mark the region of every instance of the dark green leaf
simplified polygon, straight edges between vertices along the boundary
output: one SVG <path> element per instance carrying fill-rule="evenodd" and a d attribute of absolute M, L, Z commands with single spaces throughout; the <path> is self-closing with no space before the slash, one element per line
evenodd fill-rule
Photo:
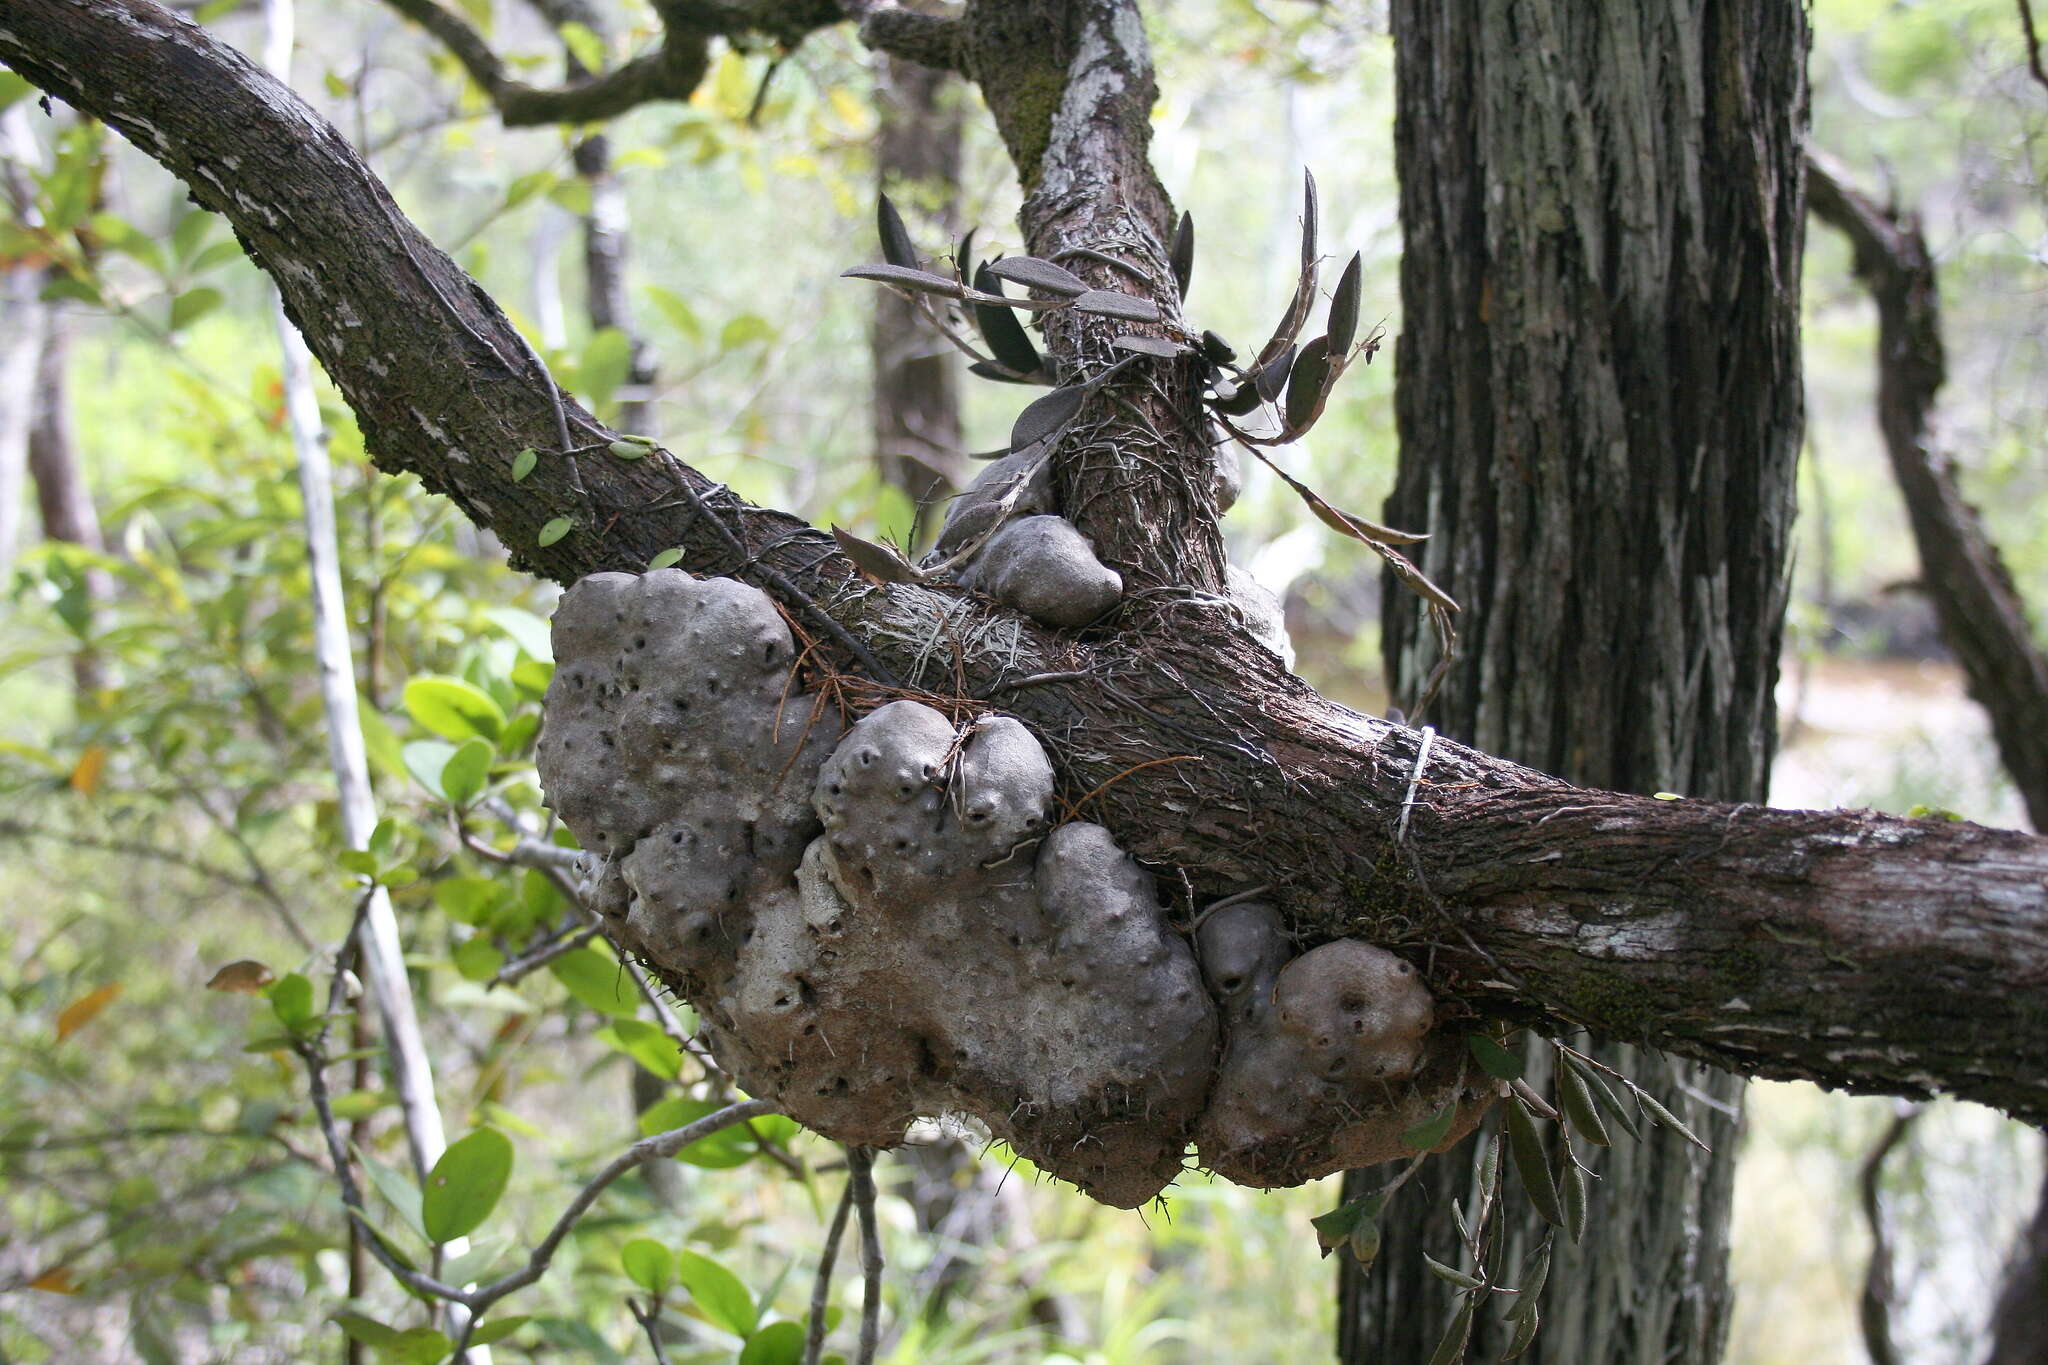
<path fill-rule="evenodd" d="M 1600 1109 L 1633 1139 L 1641 1141 L 1641 1130 L 1637 1118 L 1615 1094 L 1600 1075 L 1573 1054 L 1561 1052 L 1560 1057 L 1566 1067 L 1586 1083 Z"/>
<path fill-rule="evenodd" d="M 692 1250 L 682 1249 L 676 1255 L 677 1278 L 707 1318 L 716 1325 L 742 1338 L 750 1337 L 758 1324 L 758 1313 L 752 1297 L 737 1276 L 716 1261 Z"/>
<path fill-rule="evenodd" d="M 1301 264 L 1296 291 L 1272 337 L 1259 353 L 1257 367 L 1263 367 L 1296 341 L 1312 307 L 1317 285 L 1317 266 L 1318 198 L 1313 176 L 1305 171 Z"/>
<path fill-rule="evenodd" d="M 1507 1048 L 1487 1034 L 1476 1032 L 1468 1036 L 1468 1045 L 1474 1057 L 1488 1074 L 1499 1080 L 1511 1081 L 1522 1077 L 1524 1063 L 1520 1054 Z"/>
<path fill-rule="evenodd" d="M 1532 1343 L 1540 1327 L 1540 1312 L 1534 1299 L 1524 1298 L 1517 1307 L 1521 1310 L 1512 1316 L 1516 1326 L 1502 1360 L 1511 1361 L 1521 1356 Z"/>
<path fill-rule="evenodd" d="M 1194 228 L 1191 214 L 1184 212 L 1176 225 L 1170 249 L 1170 265 L 1181 297 L 1185 299 L 1189 291 L 1194 260 Z"/>
<path fill-rule="evenodd" d="M 1013 424 L 1010 448 L 1015 451 L 1049 438 L 1066 427 L 1078 414 L 1087 391 L 1087 385 L 1069 385 L 1056 389 L 1034 401 L 1021 412 Z"/>
<path fill-rule="evenodd" d="M 1507 1140 L 1517 1173 L 1535 1211 L 1552 1225 L 1562 1225 L 1563 1217 L 1545 1149 L 1532 1117 L 1521 1103 L 1511 1097 L 1503 1105 Z"/>
<path fill-rule="evenodd" d="M 1456 1117 L 1457 1106 L 1454 1100 L 1445 1104 L 1437 1114 L 1408 1128 L 1401 1136 L 1402 1143 L 1412 1149 L 1425 1152 L 1432 1151 L 1446 1139 Z"/>
<path fill-rule="evenodd" d="M 474 1328 L 470 1338 L 471 1345 L 487 1345 L 511 1335 L 530 1320 L 530 1315 L 516 1315 L 491 1320 Z"/>
<path fill-rule="evenodd" d="M 1226 389 L 1220 383 L 1218 387 L 1218 397 L 1214 404 L 1218 411 L 1231 416 L 1244 416 L 1257 408 L 1261 400 L 1256 384 L 1248 378 Z"/>
<path fill-rule="evenodd" d="M 959 293 L 958 281 L 932 272 L 913 268 L 891 265 L 875 265 L 851 268 L 842 272 L 842 277 L 870 280 L 916 291 L 957 297 Z"/>
<path fill-rule="evenodd" d="M 357 1155 L 371 1184 L 407 1227 L 425 1239 L 422 1215 L 422 1197 L 419 1187 L 406 1176 L 358 1148 Z"/>
<path fill-rule="evenodd" d="M 1043 360 L 1021 322 L 1009 308 L 977 303 L 973 307 L 976 323 L 995 360 L 1003 366 L 1024 377 L 1042 372 Z M 1002 281 L 984 265 L 975 271 L 974 287 L 983 293 L 1002 296 Z"/>
<path fill-rule="evenodd" d="M 881 247 L 885 260 L 892 265 L 913 270 L 919 267 L 919 256 L 900 215 L 887 195 L 878 195 L 877 220 Z"/>
<path fill-rule="evenodd" d="M 1573 1243 L 1582 1241 L 1586 1225 L 1589 1194 L 1584 1170 L 1571 1158 L 1567 1146 L 1565 1150 L 1560 1190 L 1565 1232 Z"/>
<path fill-rule="evenodd" d="M 1570 1065 L 1560 1065 L 1556 1072 L 1556 1095 L 1571 1128 L 1587 1141 L 1603 1146 L 1611 1146 L 1611 1138 L 1585 1080 Z"/>
<path fill-rule="evenodd" d="M 1476 1306 L 1476 1298 L 1467 1296 L 1429 1359 L 1429 1365 L 1455 1365 L 1464 1360 Z"/>
<path fill-rule="evenodd" d="M 1670 1110 L 1645 1091 L 1638 1089 L 1632 1092 L 1650 1118 L 1660 1125 L 1670 1129 L 1703 1151 L 1711 1151 L 1710 1147 L 1695 1134 Z"/>
<path fill-rule="evenodd" d="M 1028 256 L 1004 258 L 991 264 L 989 268 L 995 275 L 1045 292 L 1073 298 L 1089 291 L 1087 284 L 1072 273 L 1051 262 Z"/>
<path fill-rule="evenodd" d="M 359 1314 L 342 1312 L 334 1314 L 331 1319 L 349 1338 L 376 1349 L 380 1349 L 396 1341 L 399 1335 L 398 1330 Z"/>
<path fill-rule="evenodd" d="M 1042 382 L 1042 378 L 1022 378 L 1009 371 L 1007 367 L 1000 367 L 990 362 L 974 361 L 967 366 L 969 372 L 979 377 L 996 382 L 1015 384 L 1036 384 Z M 974 454 L 969 458 L 993 459 L 1011 453 L 1006 449 Z"/>
<path fill-rule="evenodd" d="M 1361 256 L 1354 252 L 1332 295 L 1326 331 L 1329 354 L 1341 360 L 1347 359 L 1356 334 L 1359 310 L 1362 269 Z"/>
<path fill-rule="evenodd" d="M 1438 1261 L 1424 1253 L 1422 1257 L 1426 1269 L 1434 1276 L 1461 1289 L 1475 1289 L 1483 1286 L 1484 1281 L 1480 1278 Z"/>
<path fill-rule="evenodd" d="M 1083 312 L 1125 320 L 1156 323 L 1160 317 L 1159 309 L 1153 301 L 1113 290 L 1090 289 L 1075 297 L 1072 306 Z"/>
<path fill-rule="evenodd" d="M 1305 432 L 1320 415 L 1331 378 L 1332 364 L 1328 337 L 1319 337 L 1303 347 L 1291 370 L 1285 405 L 1286 428 L 1293 433 Z"/>
<path fill-rule="evenodd" d="M 1258 367 L 1253 374 L 1253 381 L 1261 400 L 1273 403 L 1280 395 L 1295 361 L 1296 349 L 1290 344 Z"/>
<path fill-rule="evenodd" d="M 1217 365 L 1227 364 L 1235 360 L 1236 352 L 1221 336 L 1211 330 L 1204 330 L 1199 340 L 1199 349 L 1204 358 Z"/>
<path fill-rule="evenodd" d="M 879 584 L 919 582 L 917 571 L 897 553 L 886 546 L 860 538 L 835 525 L 830 529 L 840 549 L 868 579 Z"/>
<path fill-rule="evenodd" d="M 468 1235 L 488 1217 L 504 1191 L 513 1161 L 513 1146 L 503 1133 L 489 1127 L 476 1130 L 450 1145 L 436 1162 L 423 1186 L 421 1206 L 422 1225 L 430 1241 L 443 1243 Z"/>

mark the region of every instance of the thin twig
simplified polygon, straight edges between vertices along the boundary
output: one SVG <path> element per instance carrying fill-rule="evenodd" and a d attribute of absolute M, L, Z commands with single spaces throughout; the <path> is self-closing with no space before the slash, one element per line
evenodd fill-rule
<path fill-rule="evenodd" d="M 2040 43 L 2035 29 L 2030 0 L 2017 0 L 2028 57 L 2028 66 L 2033 78 L 2044 86 L 2048 86 L 2048 71 L 2044 71 Z"/>
<path fill-rule="evenodd" d="M 819 1365 L 826 1332 L 825 1320 L 837 1258 L 852 1206 L 852 1183 L 850 1179 L 843 1190 L 826 1235 L 813 1285 L 803 1365 Z"/>
<path fill-rule="evenodd" d="M 864 1280 L 862 1319 L 856 1365 L 873 1365 L 879 1339 L 883 1263 L 875 1209 L 875 1189 L 872 1176 L 873 1149 L 851 1145 L 847 1150 L 850 1196 L 859 1217 L 861 1258 Z"/>
<path fill-rule="evenodd" d="M 651 1297 L 644 1311 L 638 1300 L 630 1296 L 626 1300 L 629 1309 L 645 1331 L 657 1365 L 672 1365 L 659 1331 L 661 1304 L 660 1296 Z"/>
<path fill-rule="evenodd" d="M 487 990 L 515 983 L 547 964 L 584 946 L 597 936 L 599 931 L 596 925 L 585 925 L 572 932 L 552 937 L 533 950 L 506 962 L 492 977 L 486 985 Z"/>

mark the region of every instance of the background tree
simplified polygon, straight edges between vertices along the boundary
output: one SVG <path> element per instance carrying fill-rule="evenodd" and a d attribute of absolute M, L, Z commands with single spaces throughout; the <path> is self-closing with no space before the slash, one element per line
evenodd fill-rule
<path fill-rule="evenodd" d="M 1725 23 L 1690 5 L 1611 8 L 1396 5 L 1392 15 L 1401 92 L 1396 147 L 1402 186 L 1404 328 L 1396 354 L 1402 469 L 1386 518 L 1437 529 L 1420 563 L 1462 603 L 1465 650 L 1432 716 L 1454 737 L 1590 786 L 1763 802 L 1768 774 L 1802 409 L 1798 327 L 1806 36 L 1799 14 L 1783 7 Z M 1533 1358 L 1557 1361 L 1718 1360 L 1726 1330 L 1725 1252 L 1741 1085 L 1724 1074 L 1610 1046 L 1598 1055 L 1654 1087 L 1715 1149 L 1709 1156 L 1668 1132 L 1611 1153 L 1578 1143 L 1613 1211 L 1579 1243 L 1558 1239 Z M 1346 1361 L 1423 1358 L 1452 1305 L 1451 1286 L 1426 1272 L 1419 1251 L 1452 1264 L 1461 1256 L 1449 1202 L 1476 1207 L 1468 1157 L 1390 1213 L 1384 1274 L 1345 1265 L 1340 1331 Z M 1395 695 L 1414 695 L 1434 663 L 1429 635 L 1407 599 L 1388 593 L 1385 641 Z M 1522 1263 L 1551 1230 L 1531 1212 L 1498 1242 L 1503 1267 Z M 1480 1356 L 1499 1355 L 1514 1327 L 1503 1323 L 1474 1339 Z"/>

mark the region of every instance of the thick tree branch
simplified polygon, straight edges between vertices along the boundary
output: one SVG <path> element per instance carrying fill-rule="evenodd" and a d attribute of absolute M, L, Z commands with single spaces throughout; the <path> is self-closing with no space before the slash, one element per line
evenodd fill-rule
<path fill-rule="evenodd" d="M 1970 693 L 1990 717 L 2002 761 L 2019 789 L 2035 829 L 2048 831 L 2048 654 L 2038 644 L 2018 590 L 1979 516 L 1960 491 L 1953 460 L 1940 448 L 1935 401 L 1946 376 L 1936 267 L 1916 218 L 1886 207 L 1843 183 L 1839 166 L 1817 152 L 1808 154 L 1809 207 L 1814 216 L 1846 235 L 1854 248 L 1854 270 L 1878 304 L 1878 416 L 1889 460 L 1904 499 L 1926 586 L 1944 639 L 1963 669 Z"/>
<path fill-rule="evenodd" d="M 1235 629 L 1191 612 L 1162 629 L 1093 642 L 1027 624 L 958 589 L 866 586 L 823 536 L 788 515 L 747 505 L 664 452 L 629 461 L 606 452 L 611 434 L 570 404 L 577 454 L 554 450 L 554 397 L 499 309 L 406 221 L 341 136 L 242 56 L 147 0 L 12 0 L 0 22 L 0 58 L 37 84 L 118 128 L 229 218 L 354 408 L 382 468 L 414 472 L 508 542 L 521 566 L 565 582 L 600 569 L 636 570 L 673 545 L 693 572 L 739 576 L 772 592 L 802 627 L 822 635 L 826 619 L 911 687 L 972 698 L 997 696 L 1047 743 L 1068 792 L 1141 858 L 1182 869 L 1209 896 L 1267 882 L 1305 940 L 1355 934 L 1414 955 L 1437 989 L 1477 1010 L 1558 1028 L 1571 1023 L 1745 1070 L 1891 1094 L 1943 1090 L 2048 1121 L 2048 840 L 1943 821 L 1755 809 L 1584 791 L 1451 742 L 1433 744 L 1405 841 L 1393 838 L 1419 745 L 1416 733 L 1324 701 Z M 531 478 L 513 483 L 511 458 L 526 445 L 546 451 Z M 543 548 L 535 533 L 553 516 L 573 517 L 574 530 Z"/>
<path fill-rule="evenodd" d="M 850 0 L 843 8 L 831 0 L 754 0 L 729 4 L 705 0 L 658 0 L 654 7 L 663 27 L 663 39 L 654 50 L 609 71 L 583 73 L 560 87 L 537 87 L 514 78 L 482 33 L 461 14 L 437 0 L 385 0 L 443 44 L 493 104 L 505 126 L 599 122 L 657 100 L 687 100 L 708 71 L 710 38 L 765 39 L 791 49 L 816 30 L 855 16 L 862 39 L 871 47 L 927 65 L 955 69 L 959 66 L 959 23 L 872 0 Z"/>

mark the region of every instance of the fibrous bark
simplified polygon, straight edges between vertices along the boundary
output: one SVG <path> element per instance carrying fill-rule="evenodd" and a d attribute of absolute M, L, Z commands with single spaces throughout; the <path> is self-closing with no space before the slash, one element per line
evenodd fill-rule
<path fill-rule="evenodd" d="M 410 226 L 339 135 L 241 56 L 146 0 L 14 0 L 0 24 L 0 57 L 38 84 L 107 121 L 182 177 L 202 203 L 227 215 L 352 406 L 382 467 L 411 470 L 505 540 L 522 567 L 568 582 L 598 570 L 636 571 L 673 546 L 691 573 L 742 578 L 772 594 L 819 647 L 813 658 L 867 704 L 903 696 L 992 698 L 1045 743 L 1063 791 L 1147 864 L 1184 870 L 1199 895 L 1269 883 L 1290 932 L 1306 943 L 1358 936 L 1430 966 L 1429 985 L 1447 1009 L 1507 1015 L 1554 1030 L 1583 1026 L 1746 1070 L 1900 1094 L 1942 1089 L 2048 1119 L 2048 1045 L 2040 985 L 2048 976 L 2048 841 L 1963 824 L 1840 813 L 1787 812 L 1587 791 L 1444 740 L 1433 746 L 1403 837 L 1397 839 L 1419 736 L 1320 699 L 1223 615 L 1173 608 L 1092 639 L 1035 626 L 956 589 L 864 583 L 825 537 L 785 514 L 749 506 L 663 452 L 628 462 L 605 454 L 606 431 L 569 403 L 573 455 L 556 438 L 556 393 L 491 301 Z M 1206 498 L 1207 476 L 1172 468 L 1168 493 Z M 529 479 L 511 481 L 512 457 L 528 445 L 545 452 Z M 541 547 L 536 534 L 557 515 L 573 519 L 571 532 Z"/>
<path fill-rule="evenodd" d="M 1397 156 L 1402 188 L 1404 328 L 1395 348 L 1402 468 L 1385 518 L 1433 531 L 1415 558 L 1460 604 L 1464 646 L 1430 715 L 1454 737 L 1588 785 L 1750 802 L 1764 799 L 1802 415 L 1797 329 L 1805 29 L 1793 6 L 1725 14 L 1695 0 L 1593 6 L 1397 3 Z M 1578 1144 L 1599 1190 L 1583 1241 L 1559 1239 L 1541 1301 L 1544 1326 L 1523 1359 L 1586 1365 L 1642 1359 L 1716 1361 L 1727 1321 L 1725 1249 L 1739 1083 L 1718 1073 L 1614 1047 L 1598 1055 L 1654 1092 L 1717 1149 L 1709 1156 L 1665 1130 L 1609 1153 Z M 1384 1268 L 1343 1270 L 1339 1346 L 1347 1362 L 1425 1357 L 1457 1301 L 1412 1252 L 1459 1264 L 1461 1239 L 1444 1211 L 1452 1197 L 1476 1207 L 1469 1161 L 1432 1174 L 1428 1197 L 1397 1199 L 1382 1218 Z M 1384 639 L 1394 695 L 1412 695 L 1436 661 L 1426 621 L 1390 591 Z M 1511 1205 L 1492 1245 L 1509 1275 L 1551 1231 L 1530 1208 Z M 1499 1356 L 1515 1326 L 1483 1312 L 1472 1333 L 1475 1357 Z M 1355 1193 L 1385 1179 L 1361 1172 Z"/>

